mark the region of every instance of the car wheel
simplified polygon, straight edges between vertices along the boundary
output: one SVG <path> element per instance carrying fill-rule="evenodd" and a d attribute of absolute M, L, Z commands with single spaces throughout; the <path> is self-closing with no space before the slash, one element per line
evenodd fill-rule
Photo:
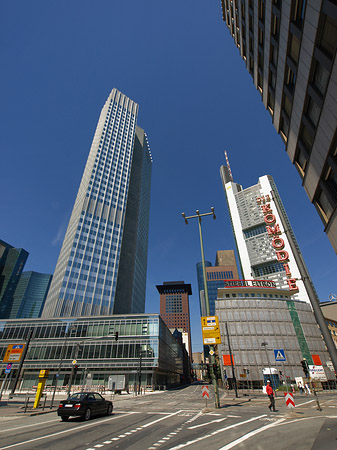
<path fill-rule="evenodd" d="M 84 416 L 83 414 L 83 418 L 86 422 L 87 421 L 90 419 L 91 415 L 91 409 L 89 408 L 88 407 L 85 411 Z"/>
<path fill-rule="evenodd" d="M 109 404 L 107 410 L 107 414 L 108 416 L 112 414 L 113 408 L 111 404 Z"/>
<path fill-rule="evenodd" d="M 68 421 L 69 417 L 67 416 L 62 416 L 61 419 L 63 421 Z"/>

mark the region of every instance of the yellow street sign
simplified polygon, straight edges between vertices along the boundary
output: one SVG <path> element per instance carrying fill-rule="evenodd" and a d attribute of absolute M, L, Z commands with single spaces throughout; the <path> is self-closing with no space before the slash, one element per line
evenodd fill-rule
<path fill-rule="evenodd" d="M 221 340 L 219 323 L 218 318 L 217 316 L 206 316 L 201 318 L 202 333 L 203 339 L 203 344 L 206 345 L 212 345 L 221 344 Z"/>
<path fill-rule="evenodd" d="M 3 362 L 8 363 L 19 362 L 21 358 L 25 345 L 26 344 L 10 344 L 8 346 L 3 359 Z"/>

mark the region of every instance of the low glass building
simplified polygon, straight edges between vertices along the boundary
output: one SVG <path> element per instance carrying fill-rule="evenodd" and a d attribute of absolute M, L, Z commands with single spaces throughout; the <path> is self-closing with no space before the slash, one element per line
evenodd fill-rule
<path fill-rule="evenodd" d="M 123 315 L 71 318 L 4 320 L 0 321 L 0 361 L 3 361 L 8 345 L 25 343 L 31 329 L 32 335 L 18 385 L 18 389 L 31 387 L 37 385 L 39 370 L 50 369 L 47 385 L 54 385 L 57 376 L 59 386 L 67 386 L 74 360 L 79 367 L 73 385 L 84 385 L 89 377 L 93 386 L 100 385 L 107 387 L 110 375 L 125 375 L 129 385 L 138 384 L 140 375 L 142 384 L 155 387 L 163 386 L 170 387 L 186 382 L 186 370 L 184 373 L 184 351 L 172 335 L 158 314 L 139 314 L 135 315 Z M 0 367 L 0 380 L 4 379 L 7 362 L 1 362 Z M 13 363 L 10 378 L 13 382 L 19 363 Z"/>

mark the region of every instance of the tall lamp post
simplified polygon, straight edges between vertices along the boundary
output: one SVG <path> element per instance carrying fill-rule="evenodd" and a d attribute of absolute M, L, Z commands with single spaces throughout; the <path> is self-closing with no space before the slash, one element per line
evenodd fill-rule
<path fill-rule="evenodd" d="M 210 311 L 208 291 L 205 263 L 204 254 L 202 233 L 202 229 L 201 225 L 202 217 L 212 215 L 215 221 L 216 217 L 214 211 L 214 207 L 211 207 L 211 212 L 205 213 L 200 214 L 200 210 L 196 210 L 196 215 L 190 216 L 187 217 L 183 211 L 182 215 L 187 225 L 188 223 L 188 219 L 192 219 L 197 218 L 198 220 L 200 241 L 202 262 L 203 274 L 204 286 L 205 300 L 206 312 L 207 316 L 210 316 Z M 215 362 L 214 349 L 212 345 L 210 347 L 211 360 L 210 371 L 211 375 L 212 383 L 214 387 L 215 399 L 215 407 L 218 408 L 220 407 L 219 398 L 219 394 L 217 382 L 215 374 L 214 375 L 213 365 Z"/>
<path fill-rule="evenodd" d="M 271 367 L 267 350 L 267 346 L 268 344 L 267 342 L 263 342 L 262 341 L 261 346 L 264 347 L 266 355 L 269 371 L 270 379 L 273 389 L 274 387 L 275 397 L 276 395 L 276 391 L 275 386 L 272 375 L 271 371 Z"/>
<path fill-rule="evenodd" d="M 73 323 L 68 329 L 65 334 L 65 339 L 61 350 L 59 367 L 57 372 L 55 376 L 55 380 L 53 394 L 50 409 L 52 409 L 59 379 L 60 374 L 62 366 L 65 353 L 66 346 L 68 338 L 69 337 L 72 330 L 76 328 L 76 327 Z"/>

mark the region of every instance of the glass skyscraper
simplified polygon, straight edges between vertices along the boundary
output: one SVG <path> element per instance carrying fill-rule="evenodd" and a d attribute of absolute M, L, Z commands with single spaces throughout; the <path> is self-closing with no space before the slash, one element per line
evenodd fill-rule
<path fill-rule="evenodd" d="M 23 269 L 29 254 L 27 251 L 21 248 L 15 248 L 9 244 L 1 240 L 0 241 L 0 319 L 10 318 L 10 316 L 13 304 L 13 297 Z"/>
<path fill-rule="evenodd" d="M 142 313 L 145 308 L 145 299 L 151 176 L 152 159 L 145 132 L 137 126 L 138 105 L 130 99 L 117 90 L 113 88 L 102 110 L 61 250 L 43 312 L 42 317 L 94 316 L 128 313 Z"/>

